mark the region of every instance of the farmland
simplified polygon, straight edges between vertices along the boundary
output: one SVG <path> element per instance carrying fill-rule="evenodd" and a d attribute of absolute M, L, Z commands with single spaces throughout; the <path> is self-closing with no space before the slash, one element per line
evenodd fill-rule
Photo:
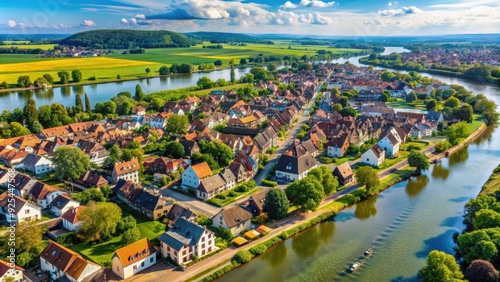
<path fill-rule="evenodd" d="M 8 48 L 15 47 L 21 49 L 35 49 L 39 48 L 44 50 L 53 49 L 56 44 L 10 44 L 5 42 L 3 43 L 7 45 L 0 45 L 0 48 Z"/>
<path fill-rule="evenodd" d="M 328 50 L 336 54 L 342 54 L 346 52 L 362 51 L 358 49 L 337 49 L 326 46 L 293 44 L 287 41 L 278 41 L 275 45 L 258 44 L 249 44 L 245 46 L 234 46 L 225 44 L 223 49 L 203 48 L 203 45 L 213 45 L 208 43 L 187 48 L 162 48 L 148 49 L 142 54 L 122 54 L 124 50 L 115 50 L 115 54 L 104 57 L 76 58 L 59 58 L 55 59 L 45 58 L 38 58 L 34 55 L 12 54 L 0 54 L 0 82 L 6 81 L 13 86 L 20 75 L 28 75 L 33 80 L 49 72 L 57 81 L 57 72 L 63 70 L 70 71 L 78 68 L 83 74 L 83 79 L 80 84 L 89 83 L 89 77 L 96 76 L 96 82 L 103 82 L 115 80 L 118 74 L 125 79 L 132 79 L 138 76 L 146 76 L 145 68 L 150 67 L 153 74 L 157 73 L 159 68 L 164 65 L 170 66 L 175 63 L 190 63 L 194 65 L 205 63 L 212 63 L 216 60 L 222 60 L 223 67 L 227 67 L 230 60 L 234 59 L 237 64 L 241 58 L 256 57 L 260 54 L 267 56 L 273 55 L 280 56 L 294 56 L 299 57 L 303 55 L 313 56 L 319 50 Z M 35 45 L 15 45 L 19 46 L 37 46 Z"/>

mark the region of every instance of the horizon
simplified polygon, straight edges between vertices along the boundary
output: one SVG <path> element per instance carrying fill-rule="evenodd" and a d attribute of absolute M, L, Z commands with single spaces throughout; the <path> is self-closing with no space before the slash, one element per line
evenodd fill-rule
<path fill-rule="evenodd" d="M 334 1 L 311 0 L 277 1 L 254 0 L 240 1 L 212 0 L 168 0 L 164 2 L 157 0 L 147 0 L 139 4 L 131 0 L 105 0 L 96 2 L 92 0 L 82 0 L 77 3 L 67 0 L 45 0 L 29 5 L 12 0 L 6 0 L 0 13 L 0 34 L 73 34 L 87 30 L 112 29 L 167 30 L 183 33 L 203 31 L 248 34 L 286 34 L 290 35 L 367 37 L 430 36 L 477 34 L 496 34 L 500 31 L 498 27 L 500 20 L 500 0 L 475 0 L 449 1 L 423 0 L 417 3 L 411 0 L 391 1 L 366 1 L 356 0 Z"/>

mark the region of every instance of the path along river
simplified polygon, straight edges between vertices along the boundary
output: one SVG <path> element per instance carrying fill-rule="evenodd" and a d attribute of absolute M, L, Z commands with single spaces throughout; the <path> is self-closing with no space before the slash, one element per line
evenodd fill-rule
<path fill-rule="evenodd" d="M 452 235 L 463 230 L 462 217 L 464 205 L 469 199 L 477 196 L 483 184 L 500 161 L 500 128 L 489 128 L 480 138 L 439 164 L 433 166 L 421 176 L 399 183 L 382 193 L 352 207 L 344 210 L 334 217 L 292 238 L 278 244 L 259 257 L 247 264 L 224 275 L 218 281 L 287 281 L 415 281 L 417 272 L 425 263 L 429 251 L 436 249 L 452 254 L 454 245 Z M 476 93 L 482 93 L 500 105 L 500 88 L 472 83 L 461 79 L 429 74 L 423 74 L 448 83 L 460 84 Z M 375 247 L 374 253 L 354 275 L 346 272 L 347 268 L 361 256 L 367 247 Z"/>

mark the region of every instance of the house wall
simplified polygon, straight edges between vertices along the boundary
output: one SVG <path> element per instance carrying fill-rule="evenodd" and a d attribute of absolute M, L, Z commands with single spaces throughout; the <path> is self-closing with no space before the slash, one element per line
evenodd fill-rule
<path fill-rule="evenodd" d="M 200 180 L 192 168 L 193 167 L 189 167 L 182 175 L 182 186 L 185 187 L 190 187 L 195 189 L 199 186 L 200 182 Z"/>
<path fill-rule="evenodd" d="M 327 153 L 329 157 L 335 157 L 340 158 L 344 155 L 342 151 L 342 148 L 338 147 L 336 147 L 328 146 Z"/>
<path fill-rule="evenodd" d="M 153 253 L 134 263 L 125 267 L 123 267 L 121 262 L 117 256 L 114 256 L 112 260 L 112 268 L 113 272 L 120 276 L 121 278 L 126 279 L 145 269 L 146 269 L 155 264 L 156 264 L 156 253 Z"/>
<path fill-rule="evenodd" d="M 58 190 L 53 192 L 52 192 L 46 195 L 46 199 L 41 200 L 37 200 L 37 204 L 42 207 L 42 209 L 48 208 L 47 207 L 48 203 L 52 202 L 56 197 L 62 194 L 65 194 L 65 192 Z"/>
<path fill-rule="evenodd" d="M 3 276 L 0 276 L 0 281 L 6 281 L 7 277 L 14 277 L 14 282 L 19 282 L 23 281 L 23 271 L 19 270 L 15 270 L 14 275 L 11 275 L 10 271 L 6 272 Z"/>
<path fill-rule="evenodd" d="M 68 275 L 65 276 L 71 280 L 79 282 L 83 280 L 87 277 L 97 272 L 97 271 L 102 268 L 100 266 L 88 263 L 84 270 L 82 272 L 78 280 L 73 279 L 73 278 Z"/>
<path fill-rule="evenodd" d="M 119 175 L 117 173 L 114 168 L 112 173 L 113 183 L 115 183 L 115 184 L 121 179 L 123 179 L 127 181 L 130 181 L 134 183 L 138 183 L 139 181 L 138 174 L 138 170 L 131 172 Z"/>
<path fill-rule="evenodd" d="M 19 222 L 26 222 L 41 219 L 41 208 L 36 206 L 35 205 L 30 203 L 26 203 L 24 207 L 18 212 L 17 217 Z M 9 216 L 7 216 L 7 221 L 9 218 Z"/>
<path fill-rule="evenodd" d="M 383 163 L 385 159 L 384 155 L 379 158 L 376 157 L 374 152 L 370 149 L 369 150 L 362 154 L 361 157 L 361 162 L 372 166 L 377 167 Z"/>
<path fill-rule="evenodd" d="M 74 224 L 64 219 L 62 220 L 63 224 L 63 227 L 68 230 L 72 231 L 76 231 L 82 226 L 82 222 L 78 222 L 74 223 Z"/>
<path fill-rule="evenodd" d="M 37 175 L 47 173 L 54 170 L 54 168 L 51 161 L 43 157 L 42 157 L 34 167 L 31 167 L 27 169 Z"/>
<path fill-rule="evenodd" d="M 315 166 L 305 171 L 300 174 L 294 174 L 286 172 L 278 171 L 276 171 L 276 177 L 280 178 L 284 178 L 291 181 L 300 180 L 306 177 L 310 170 L 311 170 L 317 167 L 317 165 L 315 165 Z"/>
<path fill-rule="evenodd" d="M 69 203 L 65 206 L 60 209 L 54 206 L 52 206 L 51 210 L 56 216 L 60 216 L 63 214 L 72 207 L 78 207 L 79 205 L 79 203 L 75 201 L 69 201 Z"/>
<path fill-rule="evenodd" d="M 51 278 L 55 280 L 64 276 L 64 272 L 58 269 L 53 265 L 44 259 L 45 258 L 40 257 L 40 266 L 42 270 L 42 271 L 46 272 L 46 271 L 50 272 L 52 276 Z"/>

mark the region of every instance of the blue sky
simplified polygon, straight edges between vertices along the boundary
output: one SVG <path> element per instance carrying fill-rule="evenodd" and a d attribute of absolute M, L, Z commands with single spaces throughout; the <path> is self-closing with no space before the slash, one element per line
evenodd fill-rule
<path fill-rule="evenodd" d="M 253 33 L 282 33 L 328 35 L 362 36 L 423 35 L 472 33 L 500 33 L 500 0 L 458 0 L 454 1 L 414 0 L 381 1 L 377 0 L 288 0 L 113 0 L 1 0 L 0 17 L 0 33 L 73 33 L 92 29 L 117 28 L 144 29 L 164 29 L 182 32 L 197 31 L 215 31 Z"/>

